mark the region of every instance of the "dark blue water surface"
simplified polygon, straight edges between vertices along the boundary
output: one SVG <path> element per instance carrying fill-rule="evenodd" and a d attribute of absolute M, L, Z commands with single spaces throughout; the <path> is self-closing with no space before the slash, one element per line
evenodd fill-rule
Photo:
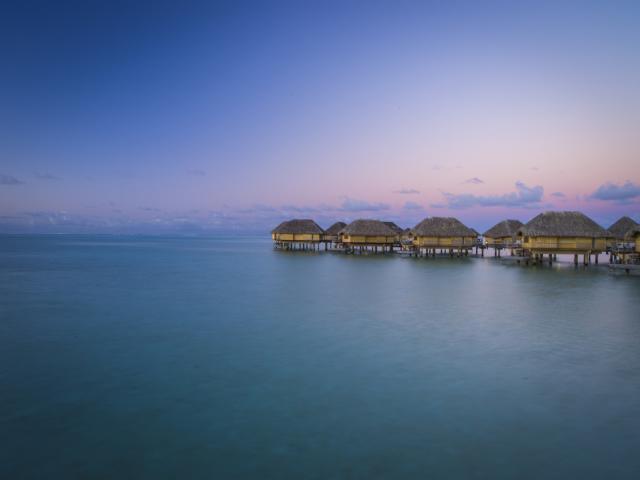
<path fill-rule="evenodd" d="M 524 267 L 504 265 L 492 258 L 434 259 L 277 252 L 266 238 L 165 238 L 100 236 L 0 236 L 0 478 L 335 478 L 640 479 L 640 278 L 608 275 L 605 267 Z"/>

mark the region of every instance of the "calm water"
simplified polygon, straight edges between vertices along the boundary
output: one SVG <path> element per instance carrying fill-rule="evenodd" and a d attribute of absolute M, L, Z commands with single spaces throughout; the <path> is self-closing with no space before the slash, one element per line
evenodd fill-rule
<path fill-rule="evenodd" d="M 605 268 L 539 267 L 504 266 L 493 259 L 413 259 L 274 252 L 268 239 L 243 237 L 202 239 L 90 236 L 0 237 L 0 478 L 453 478 L 640 479 L 640 278 L 609 276 Z"/>

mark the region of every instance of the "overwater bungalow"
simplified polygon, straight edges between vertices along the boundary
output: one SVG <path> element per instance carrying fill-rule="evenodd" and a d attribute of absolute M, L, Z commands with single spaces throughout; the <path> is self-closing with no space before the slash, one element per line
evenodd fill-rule
<path fill-rule="evenodd" d="M 524 225 L 519 220 L 507 219 L 496 224 L 484 233 L 485 243 L 487 247 L 494 249 L 494 256 L 501 256 L 501 250 L 504 248 L 510 248 L 512 255 L 517 241 L 517 230 Z"/>
<path fill-rule="evenodd" d="M 623 216 L 610 226 L 607 230 L 612 234 L 612 238 L 613 242 L 624 242 L 626 234 L 632 229 L 638 225 L 634 220 L 627 216 Z"/>
<path fill-rule="evenodd" d="M 626 241 L 632 241 L 635 245 L 635 249 L 634 249 L 637 254 L 640 254 L 640 225 L 636 225 L 636 226 L 629 230 L 625 236 Z"/>
<path fill-rule="evenodd" d="M 341 237 L 341 232 L 347 225 L 346 223 L 339 221 L 329 227 L 324 233 L 323 237 L 323 241 L 327 244 L 336 244 L 341 243 L 340 235 Z"/>
<path fill-rule="evenodd" d="M 584 214 L 574 211 L 548 211 L 540 214 L 518 229 L 517 235 L 520 240 L 524 255 L 532 257 L 536 261 L 542 261 L 545 254 L 549 254 L 549 264 L 555 259 L 557 254 L 574 254 L 574 263 L 578 264 L 578 255 L 583 254 L 585 266 L 591 262 L 591 255 L 595 255 L 595 262 L 598 263 L 598 254 L 604 252 L 607 246 L 607 240 L 611 237 L 611 233 L 606 230 Z"/>
<path fill-rule="evenodd" d="M 437 250 L 448 252 L 452 257 L 455 252 L 458 256 L 462 254 L 467 255 L 469 250 L 475 245 L 477 237 L 476 233 L 457 219 L 450 217 L 428 217 L 419 223 L 412 229 L 414 250 L 417 255 L 431 255 L 435 256 Z"/>
<path fill-rule="evenodd" d="M 628 274 L 640 275 L 640 225 L 637 224 L 626 233 L 624 239 L 624 248 L 620 248 L 612 251 L 610 261 L 610 270 L 616 272 L 624 272 Z"/>
<path fill-rule="evenodd" d="M 411 228 L 405 228 L 400 235 L 400 239 L 401 245 L 403 246 L 403 250 L 406 246 L 411 246 L 413 242 L 413 237 L 412 233 Z"/>
<path fill-rule="evenodd" d="M 402 238 L 402 237 L 404 230 L 395 223 L 390 221 L 383 221 L 383 223 L 392 229 L 395 233 L 397 237 L 396 242 L 396 246 L 401 246 Z"/>
<path fill-rule="evenodd" d="M 628 254 L 634 253 L 634 244 L 626 238 L 627 234 L 638 225 L 634 220 L 627 216 L 623 216 L 611 225 L 608 229 L 612 236 L 608 242 L 607 249 L 610 254 L 610 263 L 617 263 L 621 261 L 626 264 L 626 258 Z"/>
<path fill-rule="evenodd" d="M 398 235 L 402 235 L 403 231 L 404 230 L 395 223 L 390 221 L 384 221 L 381 223 L 383 223 L 389 227 Z"/>
<path fill-rule="evenodd" d="M 310 219 L 292 219 L 281 223 L 271 232 L 275 247 L 288 250 L 315 250 L 319 249 L 319 243 L 323 240 L 324 230 L 314 221 Z"/>
<path fill-rule="evenodd" d="M 384 252 L 393 252 L 393 247 L 399 240 L 399 235 L 390 227 L 383 222 L 378 220 L 364 219 L 359 219 L 352 222 L 342 230 L 342 242 L 345 247 L 347 252 L 357 252 L 362 253 L 363 251 Z"/>

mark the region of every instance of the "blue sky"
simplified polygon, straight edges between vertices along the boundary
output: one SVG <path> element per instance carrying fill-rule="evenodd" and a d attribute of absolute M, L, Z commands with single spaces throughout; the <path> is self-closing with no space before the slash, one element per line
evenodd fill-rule
<path fill-rule="evenodd" d="M 216 231 L 266 231 L 285 217 L 311 216 L 323 224 L 363 217 L 391 219 L 410 227 L 426 215 L 453 215 L 480 230 L 507 216 L 526 220 L 544 209 L 580 209 L 606 225 L 625 213 L 640 219 L 640 88 L 640 6 L 635 2 L 228 2 L 3 2 L 0 18 L 0 231 L 201 232 Z"/>

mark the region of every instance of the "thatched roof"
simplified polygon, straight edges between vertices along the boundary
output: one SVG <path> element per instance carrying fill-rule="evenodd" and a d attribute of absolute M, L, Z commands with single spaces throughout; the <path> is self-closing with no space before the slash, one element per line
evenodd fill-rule
<path fill-rule="evenodd" d="M 347 224 L 343 222 L 339 221 L 329 227 L 325 232 L 326 235 L 338 235 L 343 228 L 347 226 Z"/>
<path fill-rule="evenodd" d="M 291 220 L 285 221 L 278 225 L 272 232 L 272 234 L 320 234 L 325 233 L 323 229 L 311 219 L 293 219 Z"/>
<path fill-rule="evenodd" d="M 640 224 L 633 227 L 625 234 L 625 239 L 630 240 L 634 240 L 636 236 L 640 235 Z"/>
<path fill-rule="evenodd" d="M 519 228 L 523 226 L 523 223 L 518 220 L 511 219 L 507 219 L 498 223 L 484 233 L 484 237 L 495 238 L 503 238 L 508 237 L 515 238 L 516 235 Z"/>
<path fill-rule="evenodd" d="M 609 230 L 616 239 L 624 239 L 626 233 L 638 225 L 634 220 L 627 216 L 623 216 L 608 228 L 608 232 Z"/>
<path fill-rule="evenodd" d="M 392 229 L 397 234 L 401 234 L 403 231 L 403 229 L 393 222 L 389 221 L 384 221 L 383 223 Z"/>
<path fill-rule="evenodd" d="M 474 231 L 455 218 L 451 217 L 430 217 L 423 220 L 412 229 L 413 234 L 418 236 L 437 237 L 457 237 L 468 236 L 475 237 L 476 235 Z"/>
<path fill-rule="evenodd" d="M 552 211 L 548 211 L 540 214 L 518 229 L 518 233 L 527 236 L 573 237 L 611 237 L 610 233 L 584 214 L 580 212 L 572 211 L 564 211 L 560 212 Z"/>
<path fill-rule="evenodd" d="M 395 231 L 383 222 L 378 220 L 363 219 L 359 219 L 352 222 L 343 229 L 341 233 L 348 235 L 377 236 L 395 236 L 397 235 Z"/>

